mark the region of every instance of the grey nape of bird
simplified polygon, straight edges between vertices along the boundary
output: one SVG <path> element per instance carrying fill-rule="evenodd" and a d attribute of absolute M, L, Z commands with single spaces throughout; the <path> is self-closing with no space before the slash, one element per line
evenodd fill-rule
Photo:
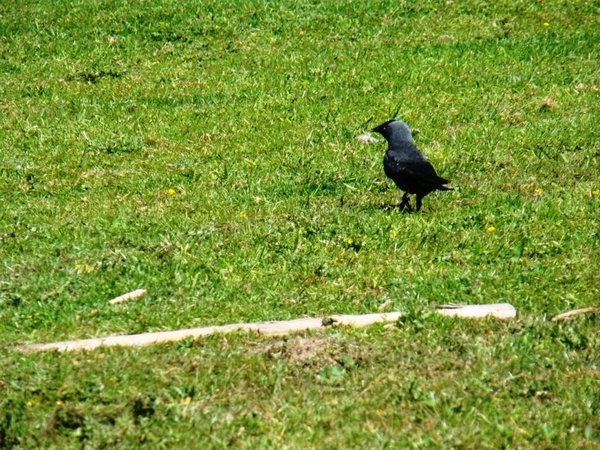
<path fill-rule="evenodd" d="M 384 169 L 386 176 L 392 179 L 398 188 L 404 192 L 400 208 L 405 209 L 410 209 L 408 194 L 416 194 L 416 211 L 421 209 L 423 197 L 435 190 L 440 190 L 444 191 L 453 189 L 445 186 L 450 181 L 438 176 L 435 170 L 424 155 L 417 149 L 412 138 L 412 133 L 406 123 L 398 120 L 390 120 L 374 128 L 373 131 L 381 134 L 388 141 L 388 147 L 384 157 Z"/>

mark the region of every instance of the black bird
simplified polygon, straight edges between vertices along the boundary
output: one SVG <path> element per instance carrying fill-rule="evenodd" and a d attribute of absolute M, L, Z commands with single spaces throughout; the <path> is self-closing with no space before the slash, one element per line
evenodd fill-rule
<path fill-rule="evenodd" d="M 445 186 L 450 181 L 437 175 L 435 170 L 424 155 L 415 146 L 410 128 L 404 122 L 396 120 L 390 120 L 374 128 L 373 131 L 382 134 L 388 142 L 388 148 L 384 157 L 384 169 L 386 176 L 392 179 L 399 189 L 404 191 L 400 208 L 410 208 L 408 194 L 416 194 L 416 210 L 420 211 L 422 204 L 422 198 L 433 191 L 438 190 L 446 191 L 453 189 Z"/>

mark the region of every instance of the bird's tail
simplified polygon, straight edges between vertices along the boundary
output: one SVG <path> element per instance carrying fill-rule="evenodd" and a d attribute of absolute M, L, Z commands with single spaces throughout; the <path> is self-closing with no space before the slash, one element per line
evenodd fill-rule
<path fill-rule="evenodd" d="M 444 178 L 438 176 L 437 179 L 439 185 L 437 187 L 438 190 L 446 191 L 451 190 L 453 190 L 453 188 L 445 186 L 446 184 L 450 183 L 450 181 Z"/>

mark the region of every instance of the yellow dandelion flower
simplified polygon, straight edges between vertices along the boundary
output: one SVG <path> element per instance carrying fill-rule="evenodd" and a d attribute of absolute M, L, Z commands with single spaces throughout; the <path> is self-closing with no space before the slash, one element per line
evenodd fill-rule
<path fill-rule="evenodd" d="M 61 400 L 57 400 L 56 403 L 57 406 L 62 406 L 64 404 Z"/>
<path fill-rule="evenodd" d="M 348 246 L 351 246 L 354 242 L 352 238 L 348 238 L 347 241 L 346 240 Z"/>
<path fill-rule="evenodd" d="M 32 407 L 33 406 L 33 402 L 31 401 L 27 401 L 26 405 L 29 407 Z"/>
<path fill-rule="evenodd" d="M 495 231 L 497 229 L 493 226 L 491 226 L 486 229 L 487 231 L 487 232 L 491 233 Z"/>
<path fill-rule="evenodd" d="M 550 25 L 550 24 L 546 22 L 544 23 L 543 24 L 544 27 L 549 27 Z"/>
<path fill-rule="evenodd" d="M 126 87 L 127 89 L 131 89 L 133 87 L 129 84 L 127 84 Z"/>
<path fill-rule="evenodd" d="M 537 188 L 536 190 L 535 188 L 535 194 L 540 195 L 542 194 L 543 190 L 541 188 Z"/>
<path fill-rule="evenodd" d="M 393 238 L 397 236 L 397 231 L 393 229 L 392 229 L 389 234 L 391 235 L 389 236 Z"/>
<path fill-rule="evenodd" d="M 83 272 L 84 271 L 89 273 L 94 271 L 94 267 L 88 264 L 76 264 L 75 267 L 76 271 L 81 272 Z"/>
<path fill-rule="evenodd" d="M 597 196 L 600 194 L 600 192 L 597 190 L 593 190 L 592 193 L 592 195 Z"/>
<path fill-rule="evenodd" d="M 170 195 L 174 195 L 176 192 L 175 190 L 171 188 L 171 189 L 168 190 L 168 194 Z"/>
<path fill-rule="evenodd" d="M 245 219 L 247 217 L 246 213 L 240 213 L 239 216 L 240 219 Z"/>
<path fill-rule="evenodd" d="M 180 404 L 185 406 L 190 404 L 191 400 L 191 396 L 190 398 L 189 396 L 185 398 L 180 401 Z"/>

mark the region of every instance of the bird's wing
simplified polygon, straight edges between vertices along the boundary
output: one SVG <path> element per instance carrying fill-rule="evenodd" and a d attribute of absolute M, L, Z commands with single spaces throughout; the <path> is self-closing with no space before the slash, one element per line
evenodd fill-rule
<path fill-rule="evenodd" d="M 426 160 L 425 161 L 413 162 L 401 161 L 394 158 L 389 158 L 386 162 L 386 172 L 389 172 L 387 176 L 395 177 L 395 176 L 414 181 L 424 186 L 429 186 L 433 188 L 438 188 L 440 185 L 447 184 L 449 181 L 437 175 L 432 165 Z"/>

